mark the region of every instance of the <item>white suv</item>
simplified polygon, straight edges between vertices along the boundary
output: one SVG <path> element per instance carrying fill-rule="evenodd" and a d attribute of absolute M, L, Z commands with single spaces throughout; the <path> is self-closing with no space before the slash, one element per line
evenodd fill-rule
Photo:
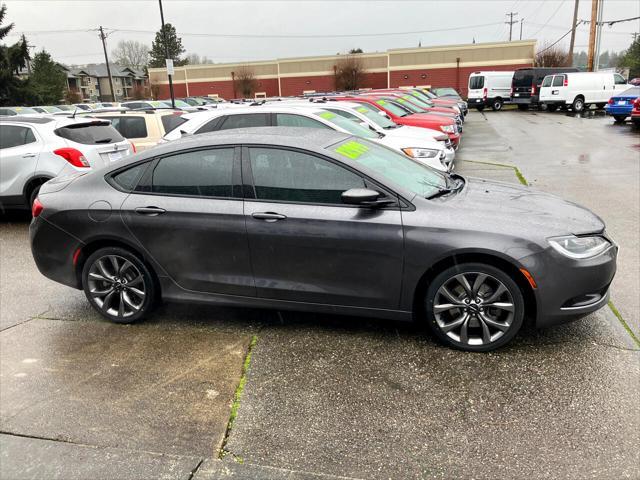
<path fill-rule="evenodd" d="M 369 139 L 405 154 L 424 164 L 441 171 L 450 171 L 454 164 L 447 161 L 447 153 L 444 145 L 433 139 L 413 140 L 380 133 L 335 113 L 325 110 L 323 106 L 315 107 L 278 105 L 278 101 L 242 108 L 217 110 L 183 115 L 186 122 L 164 136 L 160 143 L 177 139 L 184 135 L 206 133 L 221 130 L 252 127 L 274 126 L 318 128 L 330 129 Z"/>
<path fill-rule="evenodd" d="M 132 146 L 112 127 L 108 121 L 84 118 L 69 118 L 57 116 L 13 116 L 0 119 L 0 208 L 24 207 L 32 204 L 42 184 L 59 175 L 88 171 L 91 168 L 99 168 L 121 159 L 132 152 Z"/>

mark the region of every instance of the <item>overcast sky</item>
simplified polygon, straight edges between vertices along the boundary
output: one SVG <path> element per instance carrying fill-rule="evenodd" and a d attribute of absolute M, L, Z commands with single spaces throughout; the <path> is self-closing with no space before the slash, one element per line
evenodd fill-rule
<path fill-rule="evenodd" d="M 506 12 L 517 12 L 516 20 L 524 19 L 523 39 L 537 39 L 539 43 L 555 41 L 571 28 L 574 0 L 519 0 L 361 1 L 309 1 L 297 0 L 285 1 L 257 0 L 251 1 L 163 0 L 165 21 L 174 24 L 187 52 L 209 57 L 216 62 L 228 62 L 332 54 L 358 47 L 366 52 L 408 47 L 467 43 L 509 40 Z M 59 63 L 80 64 L 104 61 L 101 43 L 94 29 L 101 25 L 111 33 L 108 39 L 109 52 L 121 40 L 134 39 L 150 45 L 160 25 L 158 0 L 98 0 L 92 1 L 6 0 L 8 21 L 16 23 L 12 35 L 5 38 L 5 42 L 13 43 L 22 31 L 37 51 L 45 47 Z M 640 31 L 640 22 L 636 20 L 603 28 L 601 51 L 625 49 L 632 40 L 631 33 Z M 604 0 L 603 21 L 640 16 L 640 0 Z M 576 36 L 576 50 L 587 50 L 588 25 L 581 25 Z M 591 0 L 580 0 L 578 19 L 590 19 Z M 251 35 L 255 37 L 236 38 L 206 36 L 216 34 Z M 271 38 L 258 35 L 309 36 L 314 38 Z M 513 25 L 513 39 L 520 38 L 520 23 Z M 560 44 L 569 46 L 568 35 Z"/>

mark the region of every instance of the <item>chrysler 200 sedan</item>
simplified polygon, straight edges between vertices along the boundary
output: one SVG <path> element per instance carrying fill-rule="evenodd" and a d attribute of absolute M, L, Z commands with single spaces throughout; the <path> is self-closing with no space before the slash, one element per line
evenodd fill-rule
<path fill-rule="evenodd" d="M 577 318 L 605 306 L 616 267 L 617 249 L 600 218 L 583 207 L 525 187 L 440 173 L 376 143 L 333 131 L 312 129 L 250 128 L 188 137 L 144 152 L 93 173 L 55 179 L 44 184 L 34 205 L 30 233 L 33 256 L 41 272 L 49 278 L 84 291 L 91 305 L 106 318 L 119 323 L 135 322 L 148 314 L 159 299 L 347 314 L 425 321 L 438 339 L 453 347 L 473 351 L 488 351 L 510 342 L 526 320 L 541 327 Z"/>

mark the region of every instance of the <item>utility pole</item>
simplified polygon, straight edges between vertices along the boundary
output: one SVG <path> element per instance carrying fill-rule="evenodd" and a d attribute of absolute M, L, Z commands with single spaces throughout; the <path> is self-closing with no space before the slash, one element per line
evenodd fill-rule
<path fill-rule="evenodd" d="M 512 39 L 512 30 L 513 24 L 517 23 L 517 20 L 513 20 L 513 17 L 517 15 L 519 13 L 515 12 L 510 12 L 505 15 L 510 17 L 510 20 L 504 23 L 509 24 L 510 31 L 509 32 L 509 41 L 513 40 Z"/>
<path fill-rule="evenodd" d="M 520 22 L 520 34 L 519 39 L 522 40 L 523 27 L 523 23 L 524 19 L 521 19 Z"/>
<path fill-rule="evenodd" d="M 103 27 L 101 26 L 99 27 L 100 37 L 102 41 L 106 65 L 110 88 L 112 102 L 116 101 L 115 93 L 113 85 L 113 81 L 110 68 L 108 57 L 105 40 L 106 40 L 106 35 L 104 34 Z"/>
<path fill-rule="evenodd" d="M 594 71 L 597 71 L 599 69 L 600 49 L 602 33 L 602 29 L 603 23 L 602 21 L 603 13 L 604 0 L 599 0 L 598 11 L 598 19 L 596 25 L 596 45 L 594 57 Z"/>
<path fill-rule="evenodd" d="M 569 57 L 568 62 L 569 66 L 573 66 L 573 56 L 576 30 L 577 26 L 577 19 L 579 3 L 579 0 L 575 0 L 574 8 L 574 12 L 572 26 L 572 30 L 570 42 L 569 53 Z"/>
<path fill-rule="evenodd" d="M 162 3 L 162 0 L 159 0 L 160 13 L 161 17 L 161 25 L 163 37 L 163 41 L 165 46 L 165 55 L 167 61 L 169 58 L 169 51 L 166 34 Z M 168 71 L 168 76 L 170 92 L 172 108 L 175 108 L 175 99 L 173 85 L 172 76 Z"/>
<path fill-rule="evenodd" d="M 594 71 L 594 58 L 595 50 L 596 32 L 598 12 L 598 0 L 592 0 L 592 2 L 590 28 L 589 42 L 587 67 L 588 71 Z"/>

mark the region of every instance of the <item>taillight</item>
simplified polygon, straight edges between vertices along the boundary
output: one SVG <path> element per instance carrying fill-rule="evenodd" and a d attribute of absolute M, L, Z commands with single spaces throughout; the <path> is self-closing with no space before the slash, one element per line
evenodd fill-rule
<path fill-rule="evenodd" d="M 563 78 L 563 86 L 568 86 L 568 77 L 565 75 Z"/>
<path fill-rule="evenodd" d="M 608 104 L 613 105 L 614 103 L 613 97 L 612 99 L 611 97 L 608 101 Z"/>
<path fill-rule="evenodd" d="M 510 90 L 510 96 L 513 96 L 514 92 L 514 90 L 513 85 Z"/>
<path fill-rule="evenodd" d="M 62 157 L 75 167 L 82 168 L 88 168 L 90 167 L 89 163 L 82 153 L 74 148 L 66 147 L 55 150 L 53 153 Z"/>
<path fill-rule="evenodd" d="M 488 95 L 488 89 L 485 87 L 483 90 L 483 98 L 486 99 Z"/>
<path fill-rule="evenodd" d="M 32 206 L 32 215 L 34 218 L 39 216 L 45 207 L 43 205 L 38 198 L 36 198 L 33 203 Z"/>
<path fill-rule="evenodd" d="M 132 142 L 130 142 L 132 148 L 132 152 L 135 153 L 137 153 L 137 151 L 134 143 Z"/>
<path fill-rule="evenodd" d="M 536 91 L 536 86 L 534 83 L 531 88 L 531 95 L 535 95 Z"/>

